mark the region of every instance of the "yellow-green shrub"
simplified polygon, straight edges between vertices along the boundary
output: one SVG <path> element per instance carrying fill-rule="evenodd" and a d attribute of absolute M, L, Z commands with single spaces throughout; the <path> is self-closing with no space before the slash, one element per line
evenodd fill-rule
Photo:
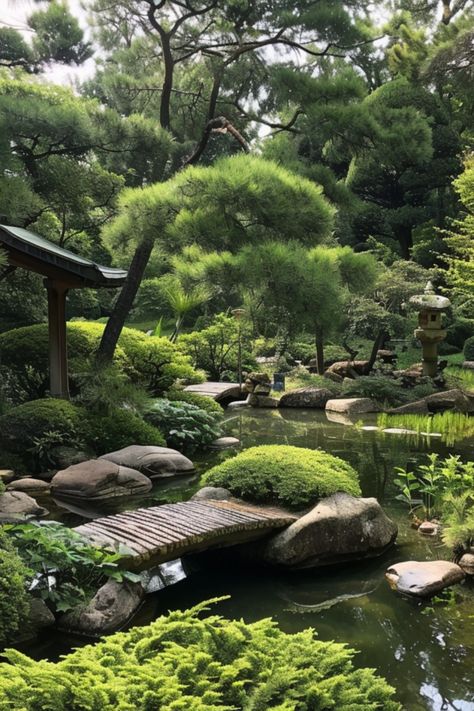
<path fill-rule="evenodd" d="M 271 709 L 288 711 L 337 709 L 341 711 L 400 711 L 400 705 L 392 699 L 394 690 L 370 668 L 354 669 L 352 662 L 354 652 L 341 643 L 317 641 L 311 628 L 293 635 L 284 633 L 269 619 L 250 624 L 215 616 L 199 619 L 198 614 L 203 604 L 187 612 L 172 612 L 147 626 L 112 635 L 93 645 L 85 646 L 62 658 L 59 662 L 35 661 L 14 650 L 7 650 L 8 663 L 0 664 L 0 708 L 27 711 L 50 709 L 57 711 L 148 711 L 160 709 L 164 711 L 264 711 Z"/>
<path fill-rule="evenodd" d="M 10 642 L 18 631 L 22 622 L 24 622 L 29 610 L 28 596 L 26 590 L 26 577 L 28 572 L 3 529 L 0 526 L 0 645 Z"/>

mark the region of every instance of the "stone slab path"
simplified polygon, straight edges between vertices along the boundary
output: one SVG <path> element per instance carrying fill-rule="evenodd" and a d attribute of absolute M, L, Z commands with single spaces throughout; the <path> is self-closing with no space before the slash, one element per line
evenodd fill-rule
<path fill-rule="evenodd" d="M 74 529 L 95 544 L 114 550 L 124 549 L 124 558 L 121 564 L 129 569 L 143 570 L 190 553 L 201 552 L 210 548 L 223 547 L 258 539 L 275 530 L 281 529 L 293 523 L 298 517 L 279 509 L 259 507 L 226 501 L 188 501 L 140 509 L 95 519 Z"/>
<path fill-rule="evenodd" d="M 242 393 L 239 385 L 235 383 L 214 382 L 208 382 L 186 386 L 185 391 L 207 396 L 212 398 L 217 401 L 232 399 L 236 400 L 241 399 Z"/>

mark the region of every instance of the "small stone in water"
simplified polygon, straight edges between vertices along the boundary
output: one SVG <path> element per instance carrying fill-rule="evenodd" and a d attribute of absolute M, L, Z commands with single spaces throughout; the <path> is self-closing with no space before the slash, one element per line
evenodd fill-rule
<path fill-rule="evenodd" d="M 434 536 L 438 534 L 439 530 L 439 525 L 430 521 L 424 521 L 418 528 L 418 533 L 429 536 Z"/>

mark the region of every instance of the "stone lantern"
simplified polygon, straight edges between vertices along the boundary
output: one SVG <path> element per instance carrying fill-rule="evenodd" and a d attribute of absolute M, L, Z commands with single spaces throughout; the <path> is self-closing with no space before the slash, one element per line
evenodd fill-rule
<path fill-rule="evenodd" d="M 409 299 L 410 304 L 419 309 L 418 322 L 418 327 L 414 332 L 415 337 L 421 342 L 423 355 L 422 357 L 423 369 L 423 374 L 431 377 L 435 377 L 437 373 L 437 344 L 443 341 L 446 337 L 446 332 L 442 325 L 442 313 L 448 309 L 451 304 L 448 298 L 435 294 L 434 288 L 430 280 L 422 295 L 415 295 Z"/>

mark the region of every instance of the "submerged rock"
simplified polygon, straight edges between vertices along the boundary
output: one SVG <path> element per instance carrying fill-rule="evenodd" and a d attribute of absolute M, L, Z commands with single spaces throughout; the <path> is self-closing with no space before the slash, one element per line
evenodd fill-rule
<path fill-rule="evenodd" d="M 58 497 L 86 498 L 92 500 L 96 500 L 147 493 L 152 487 L 152 483 L 148 477 L 138 471 L 103 459 L 92 460 L 71 466 L 64 470 L 57 473 L 53 478 L 51 484 L 51 492 Z"/>
<path fill-rule="evenodd" d="M 105 454 L 99 459 L 109 461 L 122 466 L 131 468 L 140 472 L 151 478 L 163 478 L 181 474 L 191 474 L 194 470 L 194 466 L 193 462 L 176 450 L 171 448 L 156 446 L 151 446 L 131 445 L 120 450 Z"/>
<path fill-rule="evenodd" d="M 439 532 L 440 527 L 437 523 L 430 521 L 423 521 L 417 529 L 420 534 L 427 536 L 436 536 Z"/>
<path fill-rule="evenodd" d="M 464 579 L 464 573 L 458 564 L 442 560 L 437 561 L 408 561 L 395 564 L 386 571 L 386 577 L 391 587 L 399 592 L 420 597 L 428 597 Z"/>
<path fill-rule="evenodd" d="M 309 387 L 303 387 L 284 394 L 279 401 L 279 407 L 311 408 L 324 409 L 327 403 L 333 396 L 332 392 L 327 388 Z"/>
<path fill-rule="evenodd" d="M 60 628 L 72 632 L 79 632 L 83 634 L 96 636 L 103 633 L 112 632 L 120 628 L 129 620 L 139 607 L 144 596 L 144 591 L 141 584 L 128 581 L 119 582 L 109 579 L 98 591 L 88 604 L 77 608 L 63 615 L 59 623 Z"/>
<path fill-rule="evenodd" d="M 332 399 L 327 401 L 326 406 L 326 410 L 329 411 L 342 413 L 350 415 L 357 414 L 362 414 L 375 412 L 379 412 L 381 408 L 369 398 L 342 398 L 338 399 Z"/>
<path fill-rule="evenodd" d="M 8 491 L 0 496 L 0 523 L 24 521 L 33 518 L 39 518 L 49 514 L 48 510 L 38 505 L 34 498 L 24 492 L 16 491 Z"/>
<path fill-rule="evenodd" d="M 265 562 L 275 565 L 296 568 L 318 567 L 377 556 L 393 543 L 397 535 L 397 525 L 388 518 L 375 498 L 357 498 L 345 493 L 340 492 L 319 502 L 312 510 L 266 543 L 262 553 Z"/>

